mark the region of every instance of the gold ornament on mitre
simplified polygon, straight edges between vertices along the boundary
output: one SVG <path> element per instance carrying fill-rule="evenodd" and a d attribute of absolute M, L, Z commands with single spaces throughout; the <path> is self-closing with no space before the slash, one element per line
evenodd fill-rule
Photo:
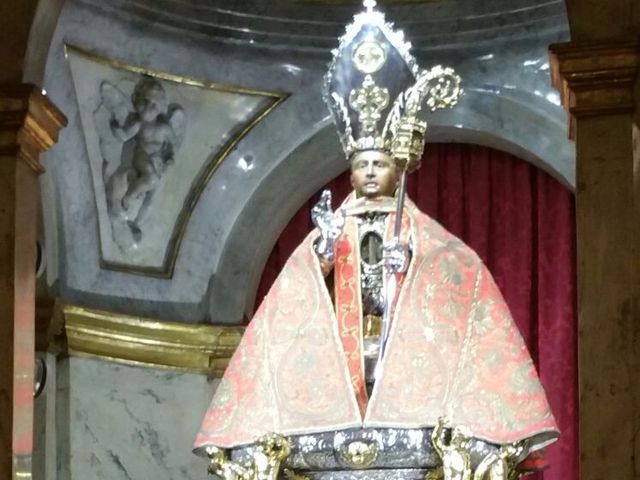
<path fill-rule="evenodd" d="M 413 172 L 419 165 L 424 146 L 427 123 L 418 117 L 424 103 L 433 111 L 455 105 L 462 93 L 461 79 L 451 68 L 438 65 L 428 70 L 421 70 L 410 52 L 411 44 L 405 41 L 403 31 L 393 29 L 393 24 L 386 22 L 384 14 L 376 9 L 376 1 L 364 0 L 365 11 L 357 14 L 340 40 L 339 47 L 333 51 L 333 58 L 325 78 L 324 97 L 332 113 L 345 154 L 349 158 L 356 152 L 364 150 L 382 150 L 392 155 L 401 167 Z"/>

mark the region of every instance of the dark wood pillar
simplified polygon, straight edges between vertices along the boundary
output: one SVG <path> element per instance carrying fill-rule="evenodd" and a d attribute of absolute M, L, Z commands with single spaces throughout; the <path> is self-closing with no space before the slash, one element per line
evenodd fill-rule
<path fill-rule="evenodd" d="M 630 480 L 640 478 L 636 463 L 640 426 L 640 340 L 638 336 L 640 284 L 640 199 L 638 166 L 634 159 L 634 118 L 637 108 L 635 89 L 640 68 L 640 43 L 633 41 L 613 43 L 565 43 L 551 46 L 552 79 L 570 116 L 570 132 L 576 143 L 576 187 L 579 341 L 579 412 L 581 480 Z"/>
<path fill-rule="evenodd" d="M 1 327 L 0 346 L 0 479 L 31 479 L 31 457 L 33 438 L 33 392 L 35 316 L 35 278 L 38 176 L 45 171 L 39 161 L 39 155 L 57 141 L 58 132 L 67 121 L 50 100 L 32 85 L 0 86 L 0 323 Z"/>

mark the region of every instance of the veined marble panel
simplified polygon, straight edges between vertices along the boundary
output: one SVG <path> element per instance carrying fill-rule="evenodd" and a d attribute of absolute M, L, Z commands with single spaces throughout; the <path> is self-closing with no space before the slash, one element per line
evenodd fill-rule
<path fill-rule="evenodd" d="M 75 47 L 66 46 L 66 54 L 71 70 L 89 162 L 91 167 L 99 226 L 102 265 L 106 268 L 160 276 L 171 276 L 178 248 L 192 208 L 212 174 L 239 140 L 286 96 L 277 92 L 250 90 L 232 86 L 209 84 L 160 72 L 154 72 L 106 58 L 93 55 Z"/>
<path fill-rule="evenodd" d="M 217 383 L 208 383 L 206 376 L 124 366 L 91 359 L 69 358 L 61 361 L 59 365 L 57 408 L 58 442 L 58 478 L 66 480 L 202 480 L 206 478 L 207 462 L 190 451 L 203 414 Z"/>

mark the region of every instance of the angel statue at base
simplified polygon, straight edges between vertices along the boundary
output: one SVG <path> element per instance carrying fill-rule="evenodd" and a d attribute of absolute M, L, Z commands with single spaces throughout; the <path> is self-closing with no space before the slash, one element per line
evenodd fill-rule
<path fill-rule="evenodd" d="M 507 480 L 543 463 L 542 449 L 558 437 L 557 427 L 526 346 L 492 277 L 476 253 L 405 198 L 406 176 L 420 165 L 427 125 L 417 116 L 423 103 L 433 109 L 453 106 L 461 93 L 459 77 L 449 68 L 419 69 L 401 32 L 393 30 L 371 0 L 365 0 L 365 11 L 355 16 L 341 40 L 326 77 L 325 96 L 333 115 L 351 170 L 352 193 L 334 213 L 326 192 L 312 212 L 316 227 L 290 257 L 247 328 L 206 413 L 194 444 L 195 452 L 210 457 L 210 471 L 223 478 L 394 479 Z M 268 455 L 274 436 L 279 439 L 278 457 Z"/>
<path fill-rule="evenodd" d="M 122 153 L 117 158 L 115 166 L 105 160 L 103 171 L 109 210 L 112 222 L 125 221 L 131 231 L 135 244 L 141 240 L 141 225 L 147 215 L 153 196 L 169 166 L 174 163 L 176 151 L 182 143 L 185 119 L 183 108 L 176 104 L 168 104 L 166 93 L 161 84 L 151 76 L 144 75 L 135 85 L 131 100 L 117 87 L 106 81 L 102 82 L 100 89 L 102 103 L 110 113 L 109 125 L 111 133 L 122 145 Z"/>

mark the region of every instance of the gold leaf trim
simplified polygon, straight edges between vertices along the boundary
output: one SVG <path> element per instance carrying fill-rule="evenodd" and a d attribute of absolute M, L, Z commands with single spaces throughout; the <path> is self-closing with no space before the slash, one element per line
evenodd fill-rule
<path fill-rule="evenodd" d="M 39 160 L 39 156 L 57 142 L 60 129 L 67 125 L 67 119 L 41 90 L 31 84 L 21 84 L 17 85 L 6 85 L 0 86 L 0 155 L 16 155 L 23 160 L 37 174 L 41 174 L 45 171 Z"/>
<path fill-rule="evenodd" d="M 97 358 L 133 365 L 162 368 L 206 374 L 210 376 L 221 376 L 240 341 L 244 328 L 240 326 L 227 326 L 195 325 L 173 322 L 167 322 L 68 305 L 62 308 L 64 317 L 69 355 Z"/>

